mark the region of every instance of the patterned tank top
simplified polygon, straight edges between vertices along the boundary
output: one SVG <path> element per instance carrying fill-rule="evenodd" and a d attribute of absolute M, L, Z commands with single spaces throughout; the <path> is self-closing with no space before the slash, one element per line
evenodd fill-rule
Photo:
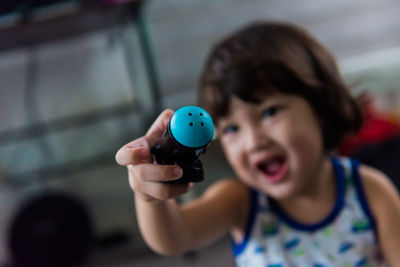
<path fill-rule="evenodd" d="M 243 242 L 237 244 L 232 240 L 233 251 L 237 266 L 256 267 L 306 266 L 315 267 L 334 266 L 342 267 L 383 266 L 377 243 L 374 221 L 364 192 L 358 169 L 359 162 L 353 159 L 334 157 L 332 158 L 336 179 L 337 191 L 335 204 L 329 215 L 320 222 L 313 224 L 302 224 L 295 221 L 282 210 L 273 199 L 268 198 L 265 194 L 251 190 L 250 210 Z"/>

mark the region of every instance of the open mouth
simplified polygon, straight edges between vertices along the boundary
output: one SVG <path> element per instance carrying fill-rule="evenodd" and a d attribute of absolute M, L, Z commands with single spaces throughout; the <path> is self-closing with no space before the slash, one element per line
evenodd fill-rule
<path fill-rule="evenodd" d="M 283 179 L 287 169 L 287 166 L 285 158 L 281 156 L 277 156 L 267 160 L 261 161 L 256 165 L 257 169 L 262 173 L 263 177 L 269 181 L 270 182 L 275 183 L 279 182 Z"/>

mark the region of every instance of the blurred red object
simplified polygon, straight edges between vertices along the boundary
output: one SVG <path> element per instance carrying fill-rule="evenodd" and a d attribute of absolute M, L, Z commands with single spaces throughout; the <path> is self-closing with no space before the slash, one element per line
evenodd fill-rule
<path fill-rule="evenodd" d="M 364 122 L 362 127 L 358 134 L 350 137 L 345 140 L 341 145 L 338 151 L 340 155 L 351 156 L 359 149 L 365 145 L 376 144 L 380 143 L 386 140 L 400 135 L 400 126 L 398 122 L 393 120 L 393 116 L 386 115 L 384 112 L 380 112 L 375 106 L 372 97 L 367 93 L 363 93 L 358 100 L 362 109 L 364 117 Z"/>

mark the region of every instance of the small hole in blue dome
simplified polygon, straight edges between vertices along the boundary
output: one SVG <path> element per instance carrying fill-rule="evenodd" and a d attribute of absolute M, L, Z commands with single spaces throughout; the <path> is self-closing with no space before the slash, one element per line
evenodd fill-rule
<path fill-rule="evenodd" d="M 188 125 L 193 126 L 193 123 L 192 122 Z"/>
<path fill-rule="evenodd" d="M 192 113 L 188 113 L 189 116 L 192 116 Z"/>
<path fill-rule="evenodd" d="M 204 126 L 204 124 L 205 123 L 201 122 L 201 126 Z"/>
<path fill-rule="evenodd" d="M 203 116 L 203 113 L 200 113 L 200 116 Z"/>

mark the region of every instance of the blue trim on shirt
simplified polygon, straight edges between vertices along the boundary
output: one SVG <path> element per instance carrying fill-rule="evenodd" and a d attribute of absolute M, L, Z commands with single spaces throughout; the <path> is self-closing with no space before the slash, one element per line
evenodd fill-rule
<path fill-rule="evenodd" d="M 253 228 L 253 226 L 258 205 L 257 204 L 258 200 L 257 197 L 258 193 L 254 190 L 250 188 L 250 203 L 249 212 L 246 224 L 245 235 L 242 242 L 238 244 L 237 245 L 231 237 L 232 248 L 234 256 L 236 256 L 243 252 L 246 246 L 251 233 L 251 231 Z"/>
<path fill-rule="evenodd" d="M 294 229 L 311 232 L 318 230 L 330 224 L 339 214 L 344 205 L 345 199 L 345 181 L 344 168 L 336 157 L 332 157 L 332 162 L 334 170 L 336 177 L 336 198 L 334 206 L 332 210 L 328 216 L 320 222 L 313 224 L 306 224 L 300 223 L 288 216 L 279 206 L 273 198 L 269 198 L 270 203 L 271 207 L 282 220 Z"/>
<path fill-rule="evenodd" d="M 377 233 L 375 225 L 375 220 L 369 207 L 367 199 L 365 194 L 364 189 L 360 175 L 359 170 L 360 161 L 357 159 L 352 159 L 351 162 L 352 171 L 352 175 L 358 199 L 360 203 L 362 209 L 367 218 L 369 219 L 373 229 L 376 237 Z"/>

